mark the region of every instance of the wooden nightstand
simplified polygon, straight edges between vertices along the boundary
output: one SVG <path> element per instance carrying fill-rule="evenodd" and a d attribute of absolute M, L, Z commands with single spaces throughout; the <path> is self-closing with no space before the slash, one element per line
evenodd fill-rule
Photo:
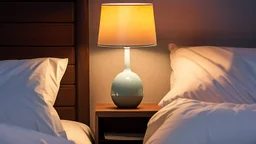
<path fill-rule="evenodd" d="M 141 144 L 147 127 L 147 123 L 151 116 L 153 116 L 160 108 L 156 105 L 158 104 L 142 104 L 136 109 L 119 109 L 113 104 L 98 104 L 100 105 L 96 105 L 96 112 L 95 117 L 96 115 L 95 124 L 96 124 L 95 129 L 95 133 L 96 143 L 99 144 L 114 143 L 131 144 L 129 143 L 136 144 Z"/>

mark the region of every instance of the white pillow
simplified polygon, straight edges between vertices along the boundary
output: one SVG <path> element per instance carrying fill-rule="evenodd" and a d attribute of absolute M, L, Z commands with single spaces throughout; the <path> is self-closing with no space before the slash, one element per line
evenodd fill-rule
<path fill-rule="evenodd" d="M 251 104 L 256 102 L 256 49 L 250 48 L 243 48 L 221 47 L 208 46 L 188 47 L 178 48 L 173 45 L 169 45 L 171 52 L 170 56 L 171 62 L 171 67 L 173 70 L 172 78 L 174 83 L 172 83 L 172 88 L 163 99 L 159 102 L 159 106 L 163 107 L 178 97 L 194 99 L 209 102 L 226 102 L 242 104 Z"/>
<path fill-rule="evenodd" d="M 66 138 L 66 135 L 60 122 L 60 119 L 56 111 L 53 106 L 60 86 L 60 82 L 63 76 L 66 69 L 68 63 L 68 59 L 48 58 L 38 58 L 40 59 L 20 60 L 12 60 L 0 61 L 0 123 L 10 124 L 25 128 L 30 129 L 48 134 L 55 136 L 60 136 Z"/>

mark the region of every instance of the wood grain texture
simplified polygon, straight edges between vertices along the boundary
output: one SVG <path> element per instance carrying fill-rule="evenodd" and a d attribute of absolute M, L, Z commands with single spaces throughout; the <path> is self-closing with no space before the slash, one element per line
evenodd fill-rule
<path fill-rule="evenodd" d="M 69 64 L 75 64 L 75 52 L 74 47 L 0 47 L 0 60 L 20 59 L 27 59 L 45 57 L 49 57 L 64 58 L 68 58 L 69 60 Z M 1 40 L 0 42 L 1 44 Z"/>
<path fill-rule="evenodd" d="M 38 23 L 18 23 L 20 24 L 14 23 L 0 23 L 0 37 L 1 41 L 0 42 L 0 46 L 73 46 L 74 44 L 74 25 L 72 24 L 66 24 Z"/>
<path fill-rule="evenodd" d="M 140 104 L 137 108 L 131 109 L 122 109 L 118 108 L 113 104 L 97 104 L 96 107 L 96 112 L 141 112 L 154 111 L 158 111 L 160 108 L 157 104 L 153 103 L 143 103 L 145 104 Z"/>
<path fill-rule="evenodd" d="M 76 74 L 75 70 L 75 66 L 73 65 L 68 65 L 68 66 L 64 75 L 62 79 L 61 84 L 66 85 L 74 85 L 75 83 L 75 72 Z"/>
<path fill-rule="evenodd" d="M 1 3 L 0 4 L 0 22 L 73 22 L 74 20 L 74 3 L 72 2 L 3 2 Z"/>
<path fill-rule="evenodd" d="M 77 76 L 77 82 L 76 80 L 77 86 L 77 117 L 78 121 L 82 122 L 88 125 L 90 125 L 90 105 L 89 84 L 89 17 L 89 10 L 88 6 L 89 1 L 87 0 L 77 0 L 76 5 L 76 35 L 76 50 L 77 56 L 76 54 Z"/>
<path fill-rule="evenodd" d="M 62 85 L 59 90 L 59 91 L 55 104 L 55 106 L 75 106 L 76 102 L 76 94 L 75 85 Z"/>
<path fill-rule="evenodd" d="M 70 120 L 76 120 L 76 111 L 75 107 L 55 107 L 55 108 L 59 115 L 61 119 Z"/>
<path fill-rule="evenodd" d="M 0 2 L 74 2 L 78 0 L 76 0 L 0 0 Z"/>
<path fill-rule="evenodd" d="M 156 104 L 140 104 L 137 108 L 133 109 L 121 109 L 117 108 L 114 104 L 97 104 L 96 106 L 95 113 L 96 111 L 96 116 L 101 117 L 149 117 L 153 115 L 153 114 L 159 110 L 160 110 L 160 107 Z"/>

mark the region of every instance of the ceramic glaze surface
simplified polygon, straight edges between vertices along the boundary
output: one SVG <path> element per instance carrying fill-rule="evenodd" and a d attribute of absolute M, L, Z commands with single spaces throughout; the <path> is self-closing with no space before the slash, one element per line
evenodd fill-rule
<path fill-rule="evenodd" d="M 112 100 L 113 100 L 115 104 L 119 107 L 128 108 L 133 108 L 138 106 L 142 100 L 143 96 L 143 87 L 142 82 L 138 75 L 130 70 L 131 69 L 125 69 L 125 70 L 117 75 L 114 80 L 112 84 L 111 93 Z"/>
<path fill-rule="evenodd" d="M 138 75 L 130 70 L 124 70 L 124 71 L 118 74 L 115 78 L 112 84 L 111 95 L 112 96 L 143 96 L 143 89 L 142 82 Z"/>

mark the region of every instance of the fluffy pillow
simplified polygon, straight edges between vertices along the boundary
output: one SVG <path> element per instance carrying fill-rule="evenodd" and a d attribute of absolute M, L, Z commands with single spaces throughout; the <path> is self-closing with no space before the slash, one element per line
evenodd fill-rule
<path fill-rule="evenodd" d="M 30 129 L 48 134 L 55 136 L 60 136 L 66 138 L 66 135 L 60 122 L 60 119 L 56 111 L 53 106 L 58 92 L 61 80 L 67 67 L 68 59 L 48 58 L 38 58 L 40 59 L 20 60 L 12 60 L 0 61 L 0 99 L 1 97 L 0 106 L 0 123 L 5 123 L 14 125 L 25 128 Z"/>
<path fill-rule="evenodd" d="M 171 61 L 171 68 L 173 69 L 172 80 L 172 88 L 162 100 L 160 101 L 159 106 L 163 107 L 178 97 L 194 99 L 209 102 L 227 102 L 241 104 L 251 104 L 256 102 L 256 49 L 250 48 L 243 48 L 221 47 L 207 46 L 189 47 L 185 47 L 179 48 L 173 45 L 169 45 L 169 48 L 171 51 L 170 57 Z"/>

